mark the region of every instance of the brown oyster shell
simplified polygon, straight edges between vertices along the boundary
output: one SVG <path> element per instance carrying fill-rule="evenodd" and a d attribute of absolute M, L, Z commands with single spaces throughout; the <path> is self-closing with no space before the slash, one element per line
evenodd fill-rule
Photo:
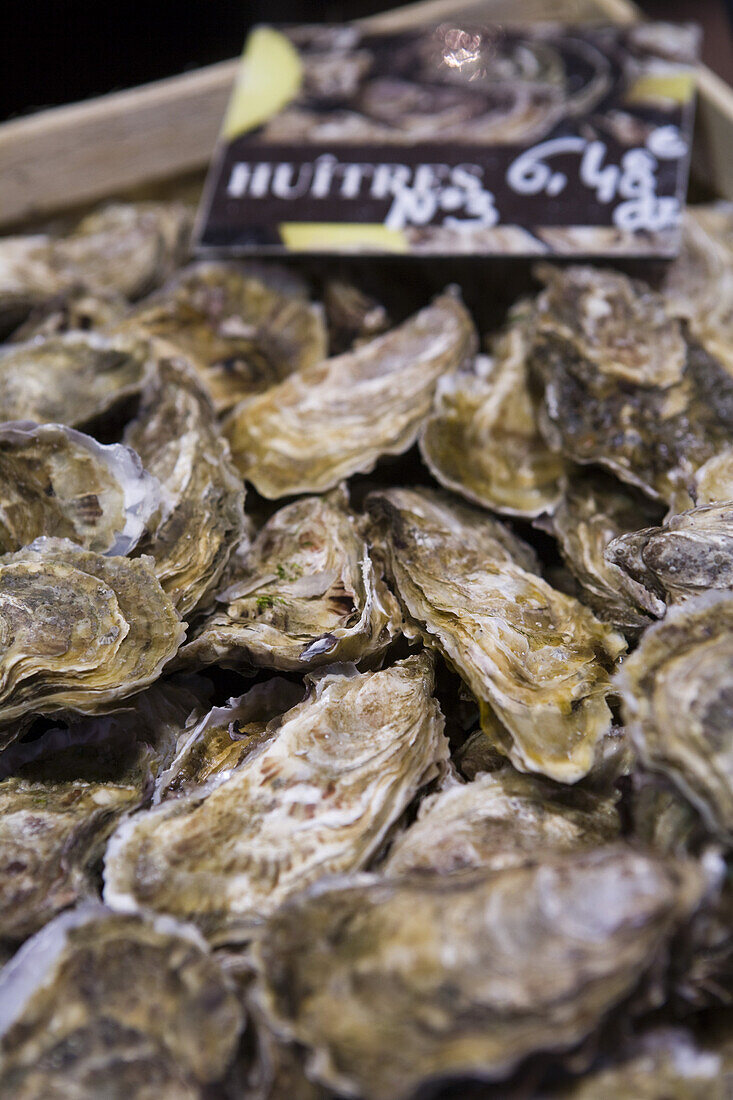
<path fill-rule="evenodd" d="M 243 402 L 227 419 L 225 429 L 237 468 L 269 500 L 296 493 L 321 492 L 334 487 L 345 477 L 372 470 L 380 456 L 404 453 L 414 443 L 431 406 L 434 388 L 441 374 L 457 366 L 475 350 L 476 337 L 471 319 L 456 294 L 448 292 L 395 329 L 351 351 L 301 370 L 264 394 Z"/>
<path fill-rule="evenodd" d="M 592 769 L 597 745 L 611 727 L 611 713 L 605 698 L 609 690 L 607 667 L 625 650 L 625 640 L 574 599 L 553 589 L 513 550 L 510 540 L 521 545 L 502 525 L 477 511 L 427 490 L 390 490 L 370 495 L 368 503 L 375 519 L 374 538 L 383 548 L 387 574 L 398 595 L 410 628 L 430 646 L 437 648 L 464 679 L 485 712 L 495 712 L 502 726 L 485 717 L 487 733 L 506 737 L 500 748 L 520 770 L 539 772 L 560 782 L 576 782 Z"/>
<path fill-rule="evenodd" d="M 270 724 L 233 768 L 214 773 L 206 783 L 125 822 L 110 839 L 105 862 L 105 900 L 120 911 L 163 910 L 194 921 L 214 943 L 244 939 L 288 894 L 332 872 L 360 869 L 377 852 L 387 833 L 421 787 L 445 766 L 448 753 L 440 710 L 432 696 L 433 678 L 430 658 L 420 654 L 379 672 L 359 674 L 350 666 L 334 666 L 313 679 L 307 699 Z"/>

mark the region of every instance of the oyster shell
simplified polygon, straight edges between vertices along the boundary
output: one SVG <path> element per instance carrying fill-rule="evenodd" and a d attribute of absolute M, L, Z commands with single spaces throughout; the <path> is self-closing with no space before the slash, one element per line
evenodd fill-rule
<path fill-rule="evenodd" d="M 101 331 L 120 321 L 128 307 L 127 301 L 117 294 L 92 294 L 86 288 L 78 286 L 68 289 L 44 301 L 32 310 L 26 321 L 12 333 L 12 343 L 20 343 L 56 335 L 74 330 L 87 331 Z"/>
<path fill-rule="evenodd" d="M 638 632 L 664 613 L 664 604 L 642 581 L 629 575 L 615 558 L 604 556 L 612 541 L 648 522 L 655 516 L 655 508 L 612 478 L 595 472 L 568 476 L 564 484 L 562 499 L 549 519 L 538 524 L 558 539 L 562 556 L 580 586 L 583 601 L 603 620 L 611 623 L 623 632 Z"/>
<path fill-rule="evenodd" d="M 696 505 L 702 505 L 733 500 L 733 447 L 728 447 L 714 456 L 695 472 L 693 495 Z"/>
<path fill-rule="evenodd" d="M 532 563 L 515 549 L 522 544 L 495 520 L 428 490 L 391 490 L 370 495 L 367 502 L 375 519 L 375 541 L 383 544 L 387 573 L 400 599 L 409 627 L 429 645 L 438 649 L 462 676 L 481 705 L 486 732 L 505 737 L 499 747 L 521 771 L 535 771 L 562 782 L 575 782 L 591 771 L 597 744 L 611 727 L 611 713 L 605 699 L 610 687 L 606 667 L 626 649 L 624 639 L 572 598 L 557 591 L 531 571 Z M 487 712 L 495 712 L 503 726 L 495 722 Z"/>
<path fill-rule="evenodd" d="M 70 288 L 81 286 L 96 295 L 115 293 L 130 299 L 142 296 L 164 280 L 183 258 L 187 250 L 194 210 L 182 204 L 147 203 L 129 204 L 118 203 L 108 205 L 83 218 L 69 236 L 56 239 L 44 235 L 5 238 L 0 245 L 0 327 L 20 323 L 33 307 Z"/>
<path fill-rule="evenodd" d="M 381 455 L 404 453 L 415 441 L 422 422 L 429 411 L 436 382 L 442 373 L 455 367 L 475 350 L 475 332 L 469 315 L 456 295 L 445 292 L 426 308 L 395 329 L 347 353 L 299 371 L 269 391 L 239 405 L 224 424 L 236 465 L 264 497 L 275 499 L 288 494 L 326 491 L 351 474 L 371 471 Z"/>
<path fill-rule="evenodd" d="M 26 944 L 0 974 L 0 1093 L 18 1100 L 76 1098 L 82 1100 L 136 1098 L 176 1100 L 197 1100 L 203 1085 L 221 1078 L 233 1057 L 242 1025 L 242 1011 L 232 988 L 195 930 L 165 917 L 148 920 L 111 913 L 96 903 L 58 917 Z"/>
<path fill-rule="evenodd" d="M 155 577 L 149 558 L 108 557 L 82 550 L 67 540 L 43 537 L 18 552 L 0 557 L 0 720 L 3 743 L 7 743 L 21 732 L 16 723 L 28 714 L 50 714 L 68 709 L 95 714 L 152 683 L 182 642 L 186 629 Z"/>
<path fill-rule="evenodd" d="M 105 901 L 115 909 L 133 911 L 145 908 L 170 912 L 195 921 L 215 944 L 245 938 L 289 893 L 330 873 L 363 867 L 420 788 L 444 766 L 448 753 L 440 710 L 432 696 L 433 678 L 431 660 L 422 654 L 379 672 L 359 674 L 349 666 L 334 666 L 313 680 L 307 699 L 268 726 L 234 768 L 216 772 L 207 783 L 131 819 L 118 829 L 109 843 L 105 864 Z"/>
<path fill-rule="evenodd" d="M 205 622 L 181 652 L 181 661 L 197 664 L 217 664 L 245 670 L 258 667 L 303 671 L 332 661 L 356 661 L 384 650 L 397 632 L 399 613 L 393 597 L 376 575 L 366 545 L 348 511 L 344 494 L 334 492 L 328 496 L 303 498 L 277 511 L 258 533 L 248 553 L 238 554 L 236 566 L 229 571 L 227 587 L 216 597 L 223 606 Z"/>
<path fill-rule="evenodd" d="M 124 711 L 106 717 L 74 720 L 69 727 L 49 730 L 40 739 L 25 745 L 17 744 L 0 757 L 0 767 L 4 769 L 15 759 L 18 773 L 0 780 L 0 943 L 5 947 L 21 942 L 64 908 L 97 891 L 97 864 L 103 852 L 106 840 L 120 816 L 149 801 L 156 772 L 169 763 L 181 728 L 198 701 L 190 691 L 169 683 L 153 686 Z M 31 758 L 23 761 L 22 750 Z"/>
<path fill-rule="evenodd" d="M 478 867 L 487 867 L 497 870 L 532 862 L 549 850 L 566 851 L 598 846 L 617 837 L 620 832 L 620 821 L 613 796 L 597 796 L 575 788 L 566 790 L 538 777 L 521 774 L 508 766 L 493 772 L 480 775 L 471 783 L 455 785 L 428 797 L 421 803 L 416 822 L 397 838 L 379 872 L 392 876 L 416 872 L 436 872 L 443 874 Z"/>
<path fill-rule="evenodd" d="M 625 662 L 615 680 L 622 697 L 625 718 L 643 760 L 652 769 L 665 772 L 699 811 L 709 829 L 729 842 L 733 834 L 733 592 L 710 592 L 690 599 L 668 611 L 666 618 L 646 631 L 636 651 Z"/>
<path fill-rule="evenodd" d="M 648 857 L 618 844 L 598 849 L 547 856 L 541 865 L 447 876 L 429 875 L 383 882 L 369 877 L 314 887 L 279 908 L 252 949 L 260 973 L 256 998 L 278 1033 L 310 1048 L 309 1075 L 344 1094 L 374 1100 L 400 1100 L 422 1084 L 435 1085 L 442 1077 L 475 1075 L 487 1080 L 504 1079 L 521 1059 L 534 1052 L 567 1049 L 591 1032 L 609 1010 L 629 994 L 665 948 L 671 934 L 699 903 L 702 876 L 696 865 Z"/>
<path fill-rule="evenodd" d="M 125 555 L 137 545 L 149 521 L 162 502 L 159 482 L 144 470 L 138 456 L 128 448 L 118 445 L 103 446 L 91 437 L 61 425 L 26 422 L 0 423 L 0 547 L 3 552 L 18 550 L 43 534 L 68 538 L 87 549 L 100 553 Z"/>
<path fill-rule="evenodd" d="M 144 390 L 139 415 L 127 428 L 124 440 L 137 451 L 147 469 L 161 482 L 166 498 L 161 520 L 142 548 L 154 558 L 156 576 L 182 616 L 194 611 L 216 587 L 224 571 L 233 547 L 244 535 L 244 485 L 231 464 L 228 446 L 220 436 L 213 408 L 193 369 L 164 344 L 157 344 L 157 369 Z"/>
<path fill-rule="evenodd" d="M 692 596 L 711 590 L 733 589 L 733 500 L 725 503 L 709 504 L 672 517 L 662 527 L 653 527 L 619 536 L 608 544 L 605 553 L 610 565 L 625 570 L 634 586 L 646 586 L 652 599 L 664 606 L 660 598 L 667 603 L 678 603 Z"/>
<path fill-rule="evenodd" d="M 380 334 L 389 328 L 390 322 L 385 307 L 353 284 L 340 279 L 335 278 L 327 281 L 324 290 L 324 303 L 330 334 L 330 350 L 332 355 L 346 351 L 357 342 L 361 343 Z"/>
<path fill-rule="evenodd" d="M 532 367 L 546 384 L 541 426 L 550 444 L 577 462 L 602 464 L 622 479 L 679 509 L 690 506 L 690 491 L 693 473 L 730 441 L 733 428 L 733 376 L 698 343 L 686 341 L 680 322 L 669 315 L 664 299 L 645 284 L 614 272 L 587 267 L 551 268 L 546 265 L 538 270 L 548 284 L 537 300 L 530 356 Z"/>
<path fill-rule="evenodd" d="M 470 370 L 459 370 L 440 379 L 436 392 L 434 410 L 425 425 L 420 440 L 420 449 L 424 461 L 439 482 L 477 504 L 505 514 L 532 517 L 554 508 L 560 497 L 559 480 L 564 468 L 563 460 L 548 448 L 537 426 L 537 398 L 531 391 L 527 368 L 527 335 L 521 321 L 516 321 L 494 342 L 491 357 L 477 357 Z"/>
<path fill-rule="evenodd" d="M 9 346 L 0 353 L 0 421 L 28 420 L 81 426 L 108 411 L 124 399 L 139 392 L 150 369 L 150 349 L 147 341 L 120 336 L 111 337 L 95 333 L 70 332 L 44 340 Z"/>
<path fill-rule="evenodd" d="M 165 288 L 131 312 L 117 329 L 122 332 L 143 332 L 169 341 L 190 357 L 219 412 L 229 409 L 245 397 L 265 390 L 291 373 L 318 363 L 327 354 L 327 336 L 322 307 L 305 299 L 286 283 L 282 287 L 238 265 L 208 262 L 197 264 L 185 269 Z"/>

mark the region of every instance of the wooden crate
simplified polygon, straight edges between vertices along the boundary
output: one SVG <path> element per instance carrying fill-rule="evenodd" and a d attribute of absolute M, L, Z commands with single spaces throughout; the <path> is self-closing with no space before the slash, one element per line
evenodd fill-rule
<path fill-rule="evenodd" d="M 196 197 L 216 141 L 237 66 L 233 60 L 140 87 L 64 107 L 55 108 L 0 125 L 0 225 L 6 230 L 109 198 L 165 193 Z M 361 21 L 371 29 L 396 29 L 453 18 L 517 23 L 536 20 L 628 22 L 640 19 L 640 13 L 628 0 L 457 0 L 426 0 Z M 706 67 L 701 66 L 692 171 L 713 193 L 733 200 L 733 90 Z"/>

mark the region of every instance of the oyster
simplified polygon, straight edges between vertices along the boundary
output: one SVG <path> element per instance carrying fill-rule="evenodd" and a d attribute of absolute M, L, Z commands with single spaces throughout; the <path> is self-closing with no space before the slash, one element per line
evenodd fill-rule
<path fill-rule="evenodd" d="M 61 425 L 26 422 L 0 423 L 0 547 L 3 552 L 18 550 L 43 534 L 68 538 L 87 549 L 100 553 L 125 555 L 136 546 L 161 501 L 160 488 L 155 478 L 144 470 L 137 455 L 121 445 L 102 446 L 91 437 Z"/>
<path fill-rule="evenodd" d="M 186 629 L 157 581 L 149 558 L 108 557 L 82 550 L 67 540 L 43 537 L 18 552 L 0 557 L 0 723 L 4 731 L 0 738 L 6 744 L 21 732 L 17 722 L 28 714 L 49 714 L 70 709 L 95 714 L 152 683 L 182 642 Z"/>
<path fill-rule="evenodd" d="M 160 481 L 166 498 L 160 522 L 142 547 L 154 558 L 156 575 L 181 615 L 188 615 L 214 590 L 223 573 L 233 547 L 244 534 L 244 485 L 232 466 L 226 442 L 220 436 L 213 408 L 195 373 L 181 357 L 167 355 L 167 347 L 159 343 L 157 369 L 144 390 L 139 415 L 127 428 L 124 440 L 137 451 L 147 469 Z"/>
<path fill-rule="evenodd" d="M 0 421 L 28 420 L 81 426 L 108 411 L 124 399 L 138 393 L 150 368 L 150 349 L 147 341 L 120 336 L 112 337 L 99 334 L 70 332 L 44 340 L 9 346 L 0 353 Z"/>
<path fill-rule="evenodd" d="M 0 326 L 20 323 L 31 309 L 63 291 L 79 286 L 96 295 L 115 293 L 130 299 L 142 296 L 164 280 L 185 256 L 193 219 L 193 209 L 181 204 L 146 203 L 128 204 L 108 204 L 82 219 L 70 235 L 57 239 L 42 235 L 5 238 L 0 246 Z"/>
<path fill-rule="evenodd" d="M 646 631 L 636 651 L 626 661 L 615 679 L 622 696 L 625 718 L 644 762 L 652 769 L 665 772 L 700 812 L 708 828 L 729 842 L 733 834 L 733 592 L 707 592 L 669 610 L 665 619 Z"/>
<path fill-rule="evenodd" d="M 0 779 L 0 943 L 3 947 L 17 944 L 65 908 L 97 890 L 97 866 L 107 838 L 120 816 L 150 800 L 155 774 L 170 761 L 179 731 L 199 700 L 186 688 L 168 683 L 151 687 L 125 711 L 100 718 L 74 719 L 68 727 L 49 730 L 40 739 L 24 745 L 18 743 L 0 757 L 3 770 L 15 760 L 17 773 Z"/>
<path fill-rule="evenodd" d="M 137 1098 L 141 1100 L 198 1100 L 203 1085 L 221 1078 L 234 1055 L 243 1020 L 235 993 L 195 930 L 165 917 L 148 920 L 111 913 L 99 904 L 90 904 L 57 918 L 28 942 L 0 974 L 0 1093 L 16 1100 L 61 1100 L 72 1096 L 81 1100 Z"/>
<path fill-rule="evenodd" d="M 200 263 L 182 271 L 172 283 L 131 312 L 116 330 L 133 334 L 141 331 L 175 344 L 196 366 L 217 410 L 227 410 L 249 395 L 263 391 L 293 372 L 318 363 L 327 353 L 327 336 L 322 307 L 308 301 L 286 283 L 281 287 L 243 267 L 232 264 Z"/>
<path fill-rule="evenodd" d="M 506 514 L 532 517 L 554 508 L 560 497 L 559 481 L 564 465 L 562 459 L 548 448 L 537 427 L 537 399 L 531 392 L 527 370 L 527 338 L 521 322 L 516 322 L 494 341 L 492 357 L 478 356 L 469 370 L 459 370 L 440 379 L 436 392 L 434 409 L 425 426 L 419 443 L 423 459 L 439 482 L 477 504 Z"/>
<path fill-rule="evenodd" d="M 469 315 L 456 295 L 446 292 L 427 307 L 395 329 L 347 353 L 301 370 L 264 394 L 242 403 L 224 424 L 236 465 L 264 497 L 271 499 L 295 493 L 318 492 L 333 488 L 340 480 L 355 473 L 371 471 L 381 455 L 403 453 L 414 443 L 422 422 L 429 411 L 436 382 L 442 373 L 456 367 L 475 350 L 475 333 Z"/>
<path fill-rule="evenodd" d="M 356 341 L 360 343 L 380 334 L 389 328 L 389 317 L 384 306 L 366 294 L 353 284 L 334 277 L 327 282 L 324 289 L 324 302 L 330 333 L 330 349 L 332 354 L 347 351 Z"/>
<path fill-rule="evenodd" d="M 563 557 L 580 586 L 583 601 L 603 620 L 611 623 L 623 632 L 638 632 L 664 613 L 664 604 L 642 581 L 629 575 L 615 558 L 605 556 L 608 547 L 614 539 L 636 530 L 655 516 L 655 508 L 614 479 L 598 473 L 569 476 L 565 481 L 562 499 L 549 519 L 538 524 L 558 539 Z"/>
<path fill-rule="evenodd" d="M 387 573 L 400 599 L 409 627 L 429 645 L 439 649 L 461 675 L 481 705 L 485 729 L 504 738 L 499 747 L 519 770 L 539 772 L 560 782 L 575 782 L 591 771 L 597 744 L 611 727 L 611 714 L 605 698 L 610 688 L 606 668 L 625 650 L 625 641 L 577 601 L 557 591 L 534 573 L 525 553 L 516 552 L 522 544 L 497 521 L 427 490 L 390 490 L 367 498 L 373 515 L 375 542 L 382 543 Z M 497 713 L 501 727 L 487 712 Z"/>
<path fill-rule="evenodd" d="M 418 871 L 444 874 L 476 867 L 489 867 L 496 870 L 533 862 L 549 850 L 566 851 L 598 846 L 617 837 L 620 831 L 620 821 L 613 796 L 596 796 L 575 788 L 566 790 L 538 777 L 521 774 L 507 766 L 494 772 L 480 775 L 471 783 L 452 786 L 423 800 L 415 823 L 396 839 L 380 872 L 392 876 Z"/>
<path fill-rule="evenodd" d="M 396 633 L 399 612 L 386 586 L 377 578 L 366 545 L 348 511 L 344 494 L 335 492 L 327 496 L 303 498 L 277 511 L 257 535 L 248 553 L 238 555 L 236 567 L 229 570 L 227 588 L 216 597 L 223 606 L 206 620 L 181 653 L 180 660 L 197 664 L 217 664 L 246 670 L 260 666 L 300 672 L 332 661 L 356 661 L 384 650 Z"/>
<path fill-rule="evenodd" d="M 733 376 L 698 343 L 686 341 L 680 322 L 669 315 L 664 299 L 643 283 L 614 272 L 586 267 L 552 268 L 545 266 L 539 272 L 548 284 L 537 300 L 530 357 L 532 367 L 546 384 L 541 426 L 551 446 L 580 463 L 599 463 L 629 483 L 679 509 L 690 506 L 690 491 L 693 473 L 730 441 L 733 428 Z"/>
<path fill-rule="evenodd" d="M 397 1100 L 443 1077 L 475 1075 L 487 1080 L 504 1079 L 521 1059 L 534 1052 L 567 1049 L 591 1032 L 612 1007 L 628 996 L 663 952 L 671 934 L 699 903 L 702 876 L 696 865 L 649 857 L 617 844 L 598 849 L 547 856 L 540 865 L 446 876 L 430 875 L 381 882 L 372 877 L 316 886 L 285 904 L 273 916 L 252 949 L 260 975 L 255 996 L 277 1032 L 310 1048 L 309 1074 L 337 1091 L 371 1100 Z"/>
<path fill-rule="evenodd" d="M 215 944 L 245 938 L 288 894 L 329 873 L 358 869 L 366 864 L 419 789 L 444 766 L 448 753 L 440 710 L 432 696 L 433 678 L 430 658 L 420 654 L 379 672 L 359 674 L 350 666 L 334 666 L 312 680 L 308 697 L 253 738 L 234 768 L 219 770 L 204 784 L 127 821 L 112 835 L 105 862 L 105 900 L 120 911 L 161 910 L 195 921 Z"/>
<path fill-rule="evenodd" d="M 711 458 L 695 472 L 693 494 L 696 505 L 702 505 L 733 500 L 733 447 L 728 447 Z"/>
<path fill-rule="evenodd" d="M 667 603 L 676 603 L 706 591 L 733 589 L 733 500 L 725 503 L 709 504 L 672 517 L 662 527 L 653 527 L 619 536 L 609 543 L 605 552 L 610 566 L 625 570 L 632 584 L 646 586 L 652 599 L 664 606 L 659 597 Z"/>
<path fill-rule="evenodd" d="M 76 285 L 46 300 L 34 309 L 23 324 L 12 333 L 12 343 L 20 343 L 56 335 L 74 330 L 87 331 L 93 330 L 98 331 L 105 329 L 120 321 L 128 307 L 127 301 L 117 294 L 92 294 L 85 288 Z"/>

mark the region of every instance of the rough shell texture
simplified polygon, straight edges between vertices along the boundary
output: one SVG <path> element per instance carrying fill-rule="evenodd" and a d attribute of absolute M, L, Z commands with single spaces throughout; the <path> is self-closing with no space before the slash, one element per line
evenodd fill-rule
<path fill-rule="evenodd" d="M 253 949 L 260 973 L 259 1000 L 279 1031 L 311 1048 L 309 1073 L 339 1091 L 371 1100 L 396 1100 L 444 1076 L 474 1074 L 486 1079 L 504 1079 L 522 1058 L 537 1051 L 567 1049 L 589 1033 L 604 1015 L 635 988 L 676 926 L 700 900 L 700 876 L 694 866 L 649 858 L 624 847 L 611 845 L 590 852 L 555 855 L 537 866 L 451 876 L 423 876 L 385 882 L 374 880 L 316 887 L 281 907 Z"/>
<path fill-rule="evenodd" d="M 164 507 L 157 527 L 141 548 L 154 558 L 156 575 L 181 615 L 188 615 L 212 593 L 222 576 L 231 552 L 244 534 L 244 485 L 231 464 L 228 446 L 219 434 L 214 411 L 192 368 L 178 356 L 169 357 L 166 345 L 156 344 L 157 368 L 143 394 L 140 412 L 125 434 L 126 442 L 136 450 L 148 470 L 161 482 L 165 496 Z"/>
<path fill-rule="evenodd" d="M 733 832 L 733 592 L 703 594 L 669 610 L 663 622 L 648 629 L 636 651 L 624 663 L 615 681 L 622 694 L 625 718 L 645 763 L 668 774 L 701 813 L 708 827 L 730 842 Z"/>
<path fill-rule="evenodd" d="M 71 1097 L 93 1100 L 102 1096 L 117 1100 L 130 1096 L 171 1100 L 196 1100 L 203 1084 L 220 1079 L 234 1053 L 242 1023 L 242 1011 L 231 987 L 195 931 L 168 918 L 146 920 L 111 913 L 98 904 L 89 905 L 57 918 L 28 942 L 0 975 L 0 1092 L 17 1100 Z"/>
<path fill-rule="evenodd" d="M 105 413 L 125 399 L 140 392 L 150 367 L 148 341 L 124 336 L 108 336 L 96 333 L 70 332 L 44 340 L 9 346 L 0 355 L 0 420 L 5 421 L 28 420 L 82 426 Z"/>
<path fill-rule="evenodd" d="M 12 332 L 11 342 L 20 343 L 56 335 L 70 331 L 101 331 L 119 321 L 129 307 L 127 301 L 118 294 L 93 294 L 83 287 L 74 286 L 44 301 L 33 309 L 24 323 Z"/>
<path fill-rule="evenodd" d="M 227 577 L 227 587 L 216 597 L 222 606 L 203 625 L 181 653 L 181 661 L 202 664 L 216 663 L 235 668 L 267 667 L 300 672 L 335 661 L 356 661 L 384 650 L 396 633 L 400 614 L 390 593 L 376 575 L 365 540 L 359 533 L 342 494 L 334 493 L 329 496 L 304 498 L 282 508 L 261 529 L 248 552 L 239 554 Z"/>
<path fill-rule="evenodd" d="M 632 584 L 646 586 L 652 600 L 676 603 L 706 591 L 733 589 L 733 501 L 699 507 L 671 518 L 663 526 L 647 528 L 617 537 L 607 546 L 606 555 L 611 566 L 625 570 Z"/>
<path fill-rule="evenodd" d="M 0 557 L 0 723 L 5 731 L 2 738 L 6 743 L 20 732 L 16 722 L 28 714 L 49 714 L 65 710 L 98 713 L 151 684 L 181 644 L 185 631 L 173 606 L 155 578 L 149 558 L 108 557 L 81 550 L 65 539 L 39 538 L 26 549 Z"/>
<path fill-rule="evenodd" d="M 290 893 L 329 873 L 360 869 L 377 850 L 420 786 L 436 775 L 449 753 L 440 710 L 432 695 L 433 679 L 430 659 L 421 654 L 379 672 L 360 674 L 336 665 L 313 682 L 308 698 L 267 727 L 233 768 L 214 773 L 208 783 L 131 819 L 120 827 L 109 843 L 105 867 L 105 899 L 114 908 L 128 911 L 146 908 L 166 911 L 195 921 L 214 943 L 244 937 Z"/>
<path fill-rule="evenodd" d="M 624 632 L 638 632 L 664 613 L 664 604 L 644 583 L 630 576 L 612 559 L 606 559 L 605 551 L 612 540 L 649 522 L 655 513 L 654 508 L 631 490 L 610 477 L 595 473 L 568 477 L 561 500 L 550 519 L 540 525 L 557 537 L 563 557 L 578 583 L 582 600 L 592 608 L 600 618 L 611 623 Z"/>
<path fill-rule="evenodd" d="M 137 545 L 149 521 L 161 504 L 160 487 L 156 479 L 144 470 L 138 456 L 128 448 L 118 445 L 103 446 L 91 437 L 61 425 L 12 422 L 0 424 L 0 546 L 3 552 L 18 550 L 43 535 L 67 538 L 89 550 L 123 556 Z"/>
<path fill-rule="evenodd" d="M 537 398 L 530 389 L 527 367 L 527 341 L 523 323 L 517 321 L 494 344 L 491 357 L 478 356 L 470 368 L 445 375 L 438 383 L 434 409 L 423 430 L 419 443 L 423 459 L 439 482 L 475 503 L 505 514 L 532 517 L 554 508 L 560 497 L 559 481 L 564 465 L 562 459 L 549 449 L 537 426 Z"/>
<path fill-rule="evenodd" d="M 423 421 L 430 409 L 436 382 L 444 372 L 460 365 L 476 348 L 476 335 L 469 315 L 456 295 L 446 292 L 426 308 L 395 329 L 351 351 L 301 370 L 264 394 L 242 403 L 224 424 L 236 465 L 262 495 L 272 499 L 291 494 L 326 491 L 351 474 L 371 471 L 380 455 L 404 453 L 415 441 Z"/>
<path fill-rule="evenodd" d="M 415 823 L 397 838 L 379 871 L 393 876 L 418 871 L 444 874 L 475 867 L 498 869 L 534 862 L 549 850 L 569 850 L 596 847 L 617 837 L 621 827 L 614 796 L 599 796 L 574 788 L 564 789 L 538 777 L 524 775 L 507 766 L 492 773 L 480 775 L 471 783 L 452 786 L 423 800 Z"/>
<path fill-rule="evenodd" d="M 597 743 L 610 728 L 611 714 L 605 699 L 609 686 L 606 667 L 626 649 L 622 637 L 600 622 L 579 602 L 557 591 L 527 569 L 527 561 L 511 550 L 505 528 L 482 514 L 425 490 L 390 490 L 368 498 L 376 520 L 375 537 L 383 542 L 387 571 L 410 624 L 428 645 L 438 648 L 464 679 L 484 709 L 494 711 L 509 734 L 501 748 L 521 771 L 537 771 L 559 781 L 575 782 L 591 771 Z"/>
<path fill-rule="evenodd" d="M 545 268 L 541 271 L 548 284 L 536 303 L 531 365 L 546 387 L 541 425 L 551 445 L 580 463 L 600 463 L 622 479 L 678 508 L 688 506 L 694 472 L 730 441 L 733 424 L 733 375 L 698 343 L 686 340 L 678 320 L 669 316 L 663 299 L 645 284 L 613 272 L 583 267 Z"/>
<path fill-rule="evenodd" d="M 281 287 L 243 267 L 234 264 L 200 263 L 183 270 L 170 285 L 132 311 L 119 327 L 119 331 L 142 331 L 172 342 L 191 358 L 218 411 L 229 409 L 247 396 L 263 391 L 292 373 L 319 362 L 327 353 L 327 337 L 322 307 L 307 301 L 286 284 Z"/>
<path fill-rule="evenodd" d="M 729 501 L 733 500 L 733 446 L 721 450 L 695 472 L 693 495 L 696 504 L 700 506 L 712 503 Z"/>

